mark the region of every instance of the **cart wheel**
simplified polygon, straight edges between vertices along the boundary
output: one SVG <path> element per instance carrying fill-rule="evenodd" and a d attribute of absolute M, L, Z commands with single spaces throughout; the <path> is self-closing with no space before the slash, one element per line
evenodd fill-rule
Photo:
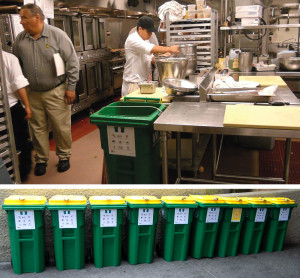
<path fill-rule="evenodd" d="M 156 253 L 158 257 L 162 257 L 162 245 L 163 244 L 159 243 L 157 244 L 156 245 Z"/>
<path fill-rule="evenodd" d="M 95 113 L 95 109 L 92 107 L 90 107 L 89 110 L 89 115 L 91 115 Z"/>

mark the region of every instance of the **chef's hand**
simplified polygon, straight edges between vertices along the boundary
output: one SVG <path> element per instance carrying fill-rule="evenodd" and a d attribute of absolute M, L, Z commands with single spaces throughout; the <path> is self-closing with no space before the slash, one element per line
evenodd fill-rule
<path fill-rule="evenodd" d="M 26 114 L 25 119 L 31 119 L 32 115 L 32 112 L 30 107 L 28 106 L 29 107 L 25 107 L 25 109 L 24 109 Z"/>
<path fill-rule="evenodd" d="M 171 53 L 169 52 L 165 52 L 167 53 L 160 54 L 159 57 L 167 57 L 171 56 Z"/>
<path fill-rule="evenodd" d="M 68 91 L 68 89 L 65 93 L 65 97 L 64 97 L 67 104 L 69 104 L 69 105 L 73 103 L 75 99 L 76 95 L 75 91 Z"/>
<path fill-rule="evenodd" d="M 179 46 L 177 45 L 172 45 L 170 48 L 170 52 L 173 53 L 179 53 Z"/>

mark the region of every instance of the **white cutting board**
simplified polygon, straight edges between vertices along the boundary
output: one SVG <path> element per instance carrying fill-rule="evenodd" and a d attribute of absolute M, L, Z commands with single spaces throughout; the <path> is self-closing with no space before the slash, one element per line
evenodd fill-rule
<path fill-rule="evenodd" d="M 241 127 L 262 128 L 283 129 L 300 130 L 300 106 L 269 106 L 249 105 L 240 104 L 236 105 L 227 105 L 226 108 L 223 123 L 224 127 Z"/>
<path fill-rule="evenodd" d="M 275 85 L 282 86 L 287 86 L 287 85 L 280 76 L 240 76 L 239 79 L 239 81 L 247 81 L 256 82 L 260 83 L 260 87 L 261 85 L 262 87 Z"/>

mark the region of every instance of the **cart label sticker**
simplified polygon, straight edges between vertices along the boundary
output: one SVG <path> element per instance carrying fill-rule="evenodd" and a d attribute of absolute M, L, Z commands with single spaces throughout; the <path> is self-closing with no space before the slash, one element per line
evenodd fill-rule
<path fill-rule="evenodd" d="M 117 209 L 100 209 L 100 227 L 116 227 L 117 225 Z"/>
<path fill-rule="evenodd" d="M 16 230 L 31 230 L 35 229 L 35 220 L 34 211 L 32 210 L 15 210 L 14 212 L 15 220 L 15 224 Z"/>
<path fill-rule="evenodd" d="M 206 223 L 218 223 L 219 217 L 220 208 L 211 208 L 213 207 L 207 209 Z"/>
<path fill-rule="evenodd" d="M 267 208 L 257 208 L 256 212 L 255 221 L 256 222 L 265 222 L 266 214 L 267 212 Z"/>
<path fill-rule="evenodd" d="M 109 149 L 109 154 L 127 156 L 135 157 L 136 156 L 135 143 L 135 137 L 134 128 L 132 127 L 123 127 L 111 126 L 107 126 L 108 145 Z"/>
<path fill-rule="evenodd" d="M 138 225 L 153 225 L 154 208 L 139 208 L 138 221 Z"/>
<path fill-rule="evenodd" d="M 189 214 L 189 208 L 175 208 L 174 223 L 175 224 L 188 224 Z"/>
<path fill-rule="evenodd" d="M 233 208 L 232 213 L 231 223 L 232 222 L 239 222 L 241 221 L 242 209 L 243 208 Z"/>
<path fill-rule="evenodd" d="M 77 228 L 77 215 L 76 210 L 58 210 L 59 220 L 59 228 Z"/>
<path fill-rule="evenodd" d="M 288 221 L 289 217 L 290 208 L 280 208 L 280 211 L 278 221 Z"/>

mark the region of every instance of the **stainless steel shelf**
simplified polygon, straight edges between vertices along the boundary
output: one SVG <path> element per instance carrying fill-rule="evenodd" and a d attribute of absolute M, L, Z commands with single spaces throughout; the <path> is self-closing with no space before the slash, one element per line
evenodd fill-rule
<path fill-rule="evenodd" d="M 275 24 L 271 25 L 267 25 L 251 26 L 244 26 L 236 25 L 228 27 L 223 27 L 225 26 L 220 27 L 220 30 L 226 31 L 233 30 L 252 30 L 277 28 L 300 28 L 300 24 Z"/>

